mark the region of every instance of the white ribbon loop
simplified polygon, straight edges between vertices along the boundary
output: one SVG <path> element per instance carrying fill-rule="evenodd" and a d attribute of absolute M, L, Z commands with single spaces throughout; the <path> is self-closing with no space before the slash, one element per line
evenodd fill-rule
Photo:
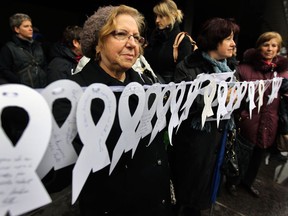
<path fill-rule="evenodd" d="M 11 216 L 23 214 L 27 212 L 45 205 L 51 202 L 51 198 L 45 189 L 35 171 L 41 160 L 48 146 L 52 128 L 52 118 L 48 104 L 38 92 L 31 88 L 24 85 L 16 84 L 0 85 L 0 110 L 1 115 L 4 108 L 15 106 L 24 109 L 28 114 L 29 118 L 29 122 L 22 135 L 14 147 L 6 134 L 0 124 L 0 181 L 0 208 L 3 215 L 9 211 Z"/>
<path fill-rule="evenodd" d="M 179 126 L 179 112 L 180 106 L 182 103 L 184 97 L 186 85 L 184 81 L 182 81 L 177 87 L 176 89 L 172 91 L 171 99 L 170 104 L 171 116 L 168 127 L 168 135 L 170 142 L 171 145 L 173 145 L 172 142 L 172 138 L 173 130 L 178 124 Z"/>
<path fill-rule="evenodd" d="M 54 118 L 52 118 L 52 133 L 48 148 L 37 170 L 39 177 L 42 178 L 54 167 L 55 171 L 75 163 L 78 157 L 73 147 L 72 142 L 77 135 L 76 118 L 76 110 L 78 102 L 83 92 L 82 88 L 77 83 L 67 79 L 63 79 L 54 82 L 47 86 L 41 93 L 46 100 L 51 110 L 53 109 L 53 105 L 57 99 L 65 98 L 69 100 L 71 105 L 71 109 L 70 112 L 62 126 L 60 128 Z"/>
<path fill-rule="evenodd" d="M 234 110 L 239 108 L 241 104 L 242 100 L 246 94 L 248 87 L 247 81 L 242 82 L 240 83 L 240 87 L 239 88 L 238 87 L 236 91 L 237 93 L 237 99 L 233 107 Z"/>
<path fill-rule="evenodd" d="M 187 119 L 189 114 L 189 111 L 195 99 L 199 93 L 199 91 L 200 83 L 198 79 L 197 79 L 192 82 L 189 83 L 190 85 L 187 95 L 186 101 L 185 102 L 181 109 L 182 113 L 181 113 L 178 126 L 176 132 L 177 132 L 182 122 L 183 121 Z"/>
<path fill-rule="evenodd" d="M 79 101 L 76 114 L 77 120 L 77 126 L 79 135 L 83 143 L 83 147 L 73 170 L 73 178 L 72 187 L 73 191 L 72 196 L 72 203 L 74 203 L 79 195 L 85 183 L 88 176 L 92 168 L 93 172 L 95 172 L 109 165 L 110 161 L 108 150 L 106 146 L 106 141 L 111 129 L 114 122 L 116 111 L 116 100 L 115 95 L 112 91 L 107 85 L 97 83 L 91 85 L 87 87 Z M 93 120 L 91 112 L 94 112 L 91 109 L 92 99 L 101 99 L 104 103 L 105 108 L 99 120 L 96 125 Z"/>
<path fill-rule="evenodd" d="M 166 127 L 167 123 L 166 118 L 166 114 L 168 111 L 170 107 L 171 95 L 174 88 L 175 90 L 175 85 L 171 83 L 170 82 L 168 86 L 167 84 L 161 93 L 158 101 L 156 113 L 157 115 L 157 120 L 155 124 L 151 134 L 150 139 L 148 146 L 149 146 L 154 139 L 155 139 L 156 135 Z"/>
<path fill-rule="evenodd" d="M 252 111 L 256 106 L 254 102 L 255 90 L 254 82 L 250 81 L 249 83 L 248 81 L 248 92 L 249 104 L 249 108 L 250 120 L 252 117 Z"/>
<path fill-rule="evenodd" d="M 261 79 L 258 83 L 258 91 L 259 95 L 258 100 L 259 98 L 258 103 L 258 114 L 260 111 L 261 107 L 263 104 L 263 98 L 265 89 L 264 89 L 265 87 L 263 79 L 262 81 Z"/>
<path fill-rule="evenodd" d="M 146 100 L 142 117 L 138 128 L 137 129 L 137 133 L 139 137 L 143 138 L 150 134 L 151 133 L 153 128 L 152 124 L 152 120 L 154 116 L 156 113 L 157 103 L 158 105 L 161 94 L 161 85 L 158 83 L 156 83 L 154 84 L 146 90 L 146 97 L 145 95 Z M 150 104 L 150 98 L 153 97 L 154 99 L 152 104 Z"/>
<path fill-rule="evenodd" d="M 272 86 L 271 95 L 270 93 L 269 98 L 267 104 L 271 104 L 272 103 L 274 99 L 278 97 L 278 92 L 281 86 L 282 82 L 282 78 L 276 77 L 274 77 L 272 81 Z"/>
<path fill-rule="evenodd" d="M 226 108 L 225 105 L 227 97 L 228 90 L 227 83 L 225 81 L 221 81 L 219 84 L 218 89 L 218 101 L 217 118 L 217 127 L 219 126 L 220 118 L 224 116 L 228 113 Z"/>
<path fill-rule="evenodd" d="M 123 152 L 127 152 L 132 149 L 132 158 L 139 143 L 140 137 L 136 134 L 136 129 L 141 119 L 143 112 L 145 104 L 145 92 L 142 86 L 139 83 L 133 82 L 127 85 L 123 91 L 119 100 L 119 107 L 118 111 L 119 121 L 122 131 L 122 133 L 114 149 L 111 163 L 110 168 L 110 174 L 111 174 L 119 160 Z M 133 115 L 131 115 L 131 111 L 129 107 L 129 100 L 132 95 L 138 97 L 138 103 L 135 111 Z"/>
<path fill-rule="evenodd" d="M 203 128 L 206 121 L 206 118 L 212 116 L 214 113 L 212 109 L 212 102 L 215 96 L 216 92 L 216 83 L 212 78 L 211 80 L 211 76 L 206 77 L 209 78 L 210 82 L 208 86 L 204 87 L 204 105 L 205 103 L 202 113 L 202 121 L 201 119 L 202 128 Z"/>

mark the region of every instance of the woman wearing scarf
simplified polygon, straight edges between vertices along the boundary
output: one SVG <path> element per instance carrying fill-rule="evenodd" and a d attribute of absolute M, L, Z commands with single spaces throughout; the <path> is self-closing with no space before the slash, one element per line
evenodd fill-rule
<path fill-rule="evenodd" d="M 173 138 L 173 144 L 170 161 L 173 174 L 173 178 L 177 205 L 176 206 L 177 212 L 182 216 L 191 215 L 196 216 L 201 215 L 201 211 L 211 207 L 211 197 L 213 189 L 213 178 L 223 129 L 226 125 L 227 121 L 221 121 L 218 129 L 216 121 L 206 121 L 203 128 L 201 126 L 201 116 L 204 106 L 203 95 L 198 95 L 191 107 L 189 116 L 181 125 L 179 129 Z M 206 21 L 200 30 L 197 40 L 198 49 L 187 57 L 176 66 L 175 77 L 176 82 L 187 81 L 193 81 L 199 74 L 204 73 L 209 74 L 233 71 L 235 67 L 234 61 L 227 61 L 227 59 L 232 57 L 236 44 L 234 40 L 240 29 L 238 25 L 231 20 L 219 18 L 214 18 Z"/>
<path fill-rule="evenodd" d="M 272 150 L 276 150 L 275 140 L 278 126 L 278 117 L 279 101 L 280 95 L 276 98 L 275 98 L 271 104 L 267 104 L 272 89 L 272 85 L 269 85 L 268 89 L 264 92 L 263 99 L 263 104 L 261 107 L 259 113 L 257 108 L 252 110 L 252 119 L 249 118 L 249 111 L 247 103 L 243 103 L 237 113 L 237 125 L 239 128 L 240 134 L 254 146 L 247 171 L 240 176 L 244 176 L 241 182 L 251 195 L 258 198 L 260 195 L 259 191 L 253 185 L 255 180 L 264 155 L 265 155 L 266 149 Z M 244 53 L 243 59 L 243 63 L 238 66 L 236 74 L 240 81 L 272 80 L 275 77 L 288 77 L 288 58 L 278 55 L 282 45 L 282 38 L 280 34 L 276 32 L 265 32 L 257 39 L 255 48 L 249 49 Z M 257 95 L 253 98 L 257 99 Z"/>

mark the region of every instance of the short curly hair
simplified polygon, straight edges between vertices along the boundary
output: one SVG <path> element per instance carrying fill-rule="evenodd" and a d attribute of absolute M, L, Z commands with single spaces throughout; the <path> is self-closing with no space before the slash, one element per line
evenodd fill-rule
<path fill-rule="evenodd" d="M 100 7 L 97 11 L 86 20 L 83 26 L 83 29 L 80 35 L 80 41 L 83 54 L 87 57 L 93 59 L 97 59 L 98 52 L 96 55 L 96 47 L 99 43 L 100 45 L 104 43 L 104 38 L 108 35 L 115 30 L 115 19 L 118 15 L 123 14 L 128 14 L 132 16 L 135 20 L 137 24 L 140 34 L 144 30 L 145 24 L 144 16 L 136 9 L 125 5 L 115 6 L 108 6 Z"/>

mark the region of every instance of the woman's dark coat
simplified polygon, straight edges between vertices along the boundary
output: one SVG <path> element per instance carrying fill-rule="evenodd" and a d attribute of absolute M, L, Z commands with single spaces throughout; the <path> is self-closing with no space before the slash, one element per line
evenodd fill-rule
<path fill-rule="evenodd" d="M 187 120 L 183 121 L 173 140 L 173 148 L 171 151 L 171 166 L 176 194 L 176 199 L 183 205 L 197 209 L 206 209 L 210 207 L 211 203 L 212 184 L 215 167 L 223 126 L 225 125 L 226 121 L 222 121 L 217 129 L 216 121 L 205 122 L 204 130 L 201 130 L 201 115 L 204 107 L 203 96 L 198 95 L 190 109 L 190 113 Z M 202 57 L 200 50 L 196 50 L 195 52 L 188 56 L 183 61 L 178 64 L 175 73 L 175 82 L 186 81 L 191 81 L 196 78 L 198 74 L 203 73 L 209 74 L 214 72 L 213 68 L 209 62 Z M 229 65 L 232 69 L 236 65 Z"/>
<path fill-rule="evenodd" d="M 51 51 L 51 56 L 52 60 L 50 61 L 47 69 L 48 77 L 48 83 L 61 79 L 66 79 L 70 76 L 71 76 L 76 67 L 78 63 L 78 60 L 76 55 L 72 50 L 60 43 L 56 43 Z"/>
<path fill-rule="evenodd" d="M 46 73 L 47 63 L 45 54 L 41 45 L 38 41 L 32 40 L 30 41 L 22 39 L 13 34 L 11 41 L 7 42 L 1 49 L 0 58 L 0 83 L 14 83 L 23 84 L 29 86 L 33 88 L 44 88 L 47 84 L 47 75 Z"/>
<path fill-rule="evenodd" d="M 188 37 L 185 37 L 178 47 L 178 57 L 176 63 L 174 62 L 173 55 L 173 45 L 176 37 L 180 30 L 179 24 L 176 22 L 172 30 L 168 27 L 162 30 L 156 29 L 152 34 L 151 39 L 148 44 L 144 51 L 144 55 L 154 72 L 165 80 L 165 83 L 169 83 L 170 81 L 174 81 L 174 73 L 176 64 L 183 60 L 185 56 L 189 55 L 192 51 L 192 46 Z"/>
<path fill-rule="evenodd" d="M 163 134 L 159 133 L 151 144 L 147 148 L 150 136 L 141 140 L 132 159 L 131 158 L 131 150 L 123 154 L 109 177 L 109 166 L 90 174 L 79 196 L 79 202 L 81 213 L 84 215 L 99 216 L 97 215 L 138 216 L 169 216 L 170 195 L 169 172 L 167 153 L 163 141 Z M 88 86 L 93 83 L 102 83 L 108 86 L 125 86 L 131 82 L 137 82 L 141 84 L 152 84 L 144 74 L 141 79 L 139 74 L 132 69 L 126 71 L 126 78 L 123 83 L 110 76 L 99 67 L 97 63 L 91 60 L 85 66 L 80 73 L 73 75 L 70 79 L 83 86 Z M 116 114 L 115 120 L 109 136 L 106 142 L 110 158 L 121 133 L 118 115 Z M 102 112 L 102 105 L 98 102 L 92 102 L 91 110 L 94 122 L 97 122 Z M 132 97 L 130 102 L 130 108 L 134 109 L 138 102 Z M 76 139 L 74 143 L 76 149 L 80 150 L 82 145 L 80 140 Z M 56 119 L 63 121 L 65 115 L 61 114 Z M 118 102 L 121 93 L 115 93 Z M 142 80 L 143 77 L 146 83 Z M 118 107 L 116 112 L 118 114 Z"/>

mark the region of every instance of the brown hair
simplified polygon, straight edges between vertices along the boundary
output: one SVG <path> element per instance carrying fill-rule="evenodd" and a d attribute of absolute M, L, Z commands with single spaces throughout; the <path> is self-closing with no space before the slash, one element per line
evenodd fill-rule
<path fill-rule="evenodd" d="M 103 44 L 105 39 L 109 34 L 115 30 L 115 18 L 119 15 L 123 14 L 127 14 L 133 17 L 137 24 L 140 34 L 144 30 L 145 24 L 144 16 L 136 9 L 125 5 L 121 5 L 119 6 L 109 6 L 101 7 L 91 16 L 85 21 L 82 32 L 80 36 L 80 40 L 83 53 L 86 56 L 94 59 L 98 57 L 99 53 L 96 53 L 96 46 Z"/>
<path fill-rule="evenodd" d="M 228 19 L 220 18 L 216 17 L 205 21 L 200 30 L 197 40 L 197 45 L 199 49 L 205 52 L 218 49 L 217 48 L 219 43 L 223 41 L 226 38 L 233 32 L 234 34 L 234 38 L 237 38 L 238 33 L 239 35 L 240 28 L 232 19 Z"/>

